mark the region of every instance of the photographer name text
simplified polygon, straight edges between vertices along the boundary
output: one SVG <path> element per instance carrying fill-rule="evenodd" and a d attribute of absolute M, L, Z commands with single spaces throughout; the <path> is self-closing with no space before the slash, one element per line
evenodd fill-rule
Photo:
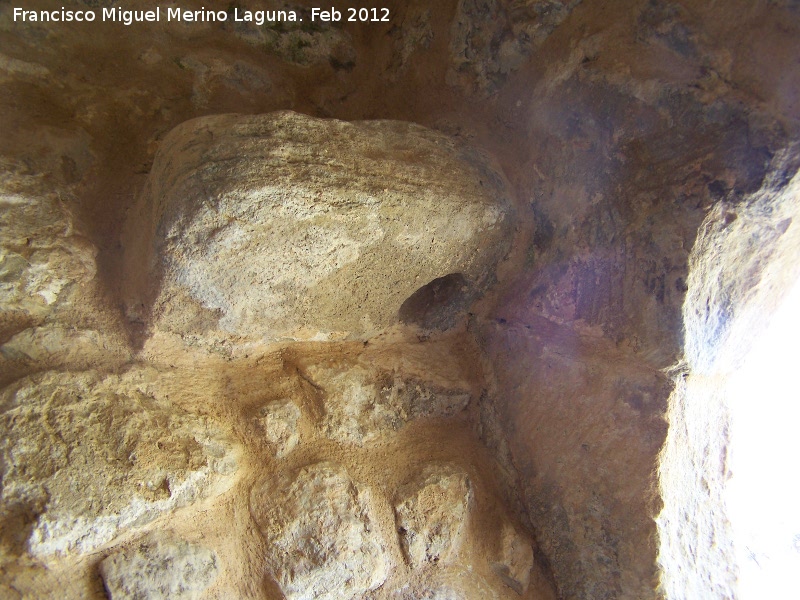
<path fill-rule="evenodd" d="M 59 10 L 30 10 L 19 8 L 13 8 L 13 22 L 37 23 L 44 22 L 55 22 L 68 23 L 72 22 L 89 23 L 97 21 L 119 23 L 126 26 L 148 22 L 179 22 L 186 23 L 235 22 L 250 22 L 259 25 L 275 22 L 301 22 L 303 17 L 298 10 L 248 10 L 233 8 L 227 11 L 202 9 L 198 10 L 185 10 L 179 7 L 157 7 L 147 10 L 127 10 L 121 7 L 105 8 L 101 10 L 70 10 L 63 7 Z M 339 10 L 333 7 L 324 9 L 311 7 L 306 15 L 312 22 L 390 22 L 390 12 L 388 8 L 346 8 Z"/>

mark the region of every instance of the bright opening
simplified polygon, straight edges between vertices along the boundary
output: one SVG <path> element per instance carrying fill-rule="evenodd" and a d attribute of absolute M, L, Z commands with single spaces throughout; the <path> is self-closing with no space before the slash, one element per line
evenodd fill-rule
<path fill-rule="evenodd" d="M 800 386 L 797 381 L 800 370 L 800 282 L 798 282 L 773 316 L 767 329 L 754 343 L 741 368 L 730 378 L 726 396 L 729 404 L 731 423 L 728 457 L 732 478 L 727 482 L 725 496 L 738 567 L 738 597 L 742 600 L 769 599 L 776 600 L 800 598 Z"/>
<path fill-rule="evenodd" d="M 776 158 L 776 176 L 767 179 L 763 189 L 735 205 L 719 204 L 707 217 L 690 256 L 688 290 L 683 309 L 685 359 L 675 367 L 675 388 L 669 402 L 669 429 L 660 460 L 659 483 L 664 506 L 657 519 L 660 541 L 659 560 L 663 593 L 670 600 L 762 600 L 800 600 L 800 394 L 798 390 L 800 322 L 800 177 L 791 152 Z M 787 182 L 785 172 L 796 173 Z"/>

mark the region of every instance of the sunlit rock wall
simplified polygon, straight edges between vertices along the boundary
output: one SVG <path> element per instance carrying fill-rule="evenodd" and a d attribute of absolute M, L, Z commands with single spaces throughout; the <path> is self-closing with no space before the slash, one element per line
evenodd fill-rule
<path fill-rule="evenodd" d="M 797 257 L 800 250 L 800 230 L 796 224 L 800 207 L 800 157 L 795 146 L 777 154 L 762 187 L 736 204 L 719 204 L 707 215 L 690 258 L 689 292 L 684 306 L 685 336 L 685 362 L 675 369 L 676 384 L 669 406 L 671 428 L 661 457 L 660 484 L 665 506 L 659 518 L 662 569 L 665 587 L 670 597 L 702 595 L 711 598 L 738 597 L 738 580 L 737 547 L 745 540 L 735 539 L 726 509 L 730 495 L 725 488 L 735 471 L 730 456 L 737 451 L 745 455 L 749 448 L 734 447 L 732 452 L 729 443 L 736 425 L 729 398 L 734 374 L 740 371 L 749 350 L 765 328 L 778 305 L 800 277 Z"/>

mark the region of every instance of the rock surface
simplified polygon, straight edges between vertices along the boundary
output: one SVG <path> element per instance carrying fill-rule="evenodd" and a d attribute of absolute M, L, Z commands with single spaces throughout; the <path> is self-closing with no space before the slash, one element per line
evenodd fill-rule
<path fill-rule="evenodd" d="M 102 381 L 145 365 L 152 394 L 137 384 L 107 384 L 123 402 L 88 401 L 99 412 L 131 405 L 140 392 L 234 435 L 244 452 L 231 490 L 122 529 L 96 553 L 113 554 L 168 522 L 184 540 L 203 535 L 225 566 L 207 596 L 275 600 L 285 597 L 270 575 L 278 559 L 249 516 L 253 485 L 325 460 L 339 463 L 372 497 L 371 523 L 384 535 L 390 570 L 384 584 L 362 594 L 365 600 L 430 597 L 517 598 L 527 557 L 504 527 L 536 533 L 537 557 L 523 599 L 653 600 L 660 598 L 657 538 L 672 550 L 672 596 L 710 597 L 703 555 L 722 556 L 720 539 L 687 530 L 699 503 L 664 494 L 673 510 L 662 510 L 655 479 L 666 433 L 665 411 L 672 387 L 663 370 L 685 359 L 683 306 L 702 289 L 689 278 L 689 258 L 704 220 L 738 236 L 754 194 L 778 194 L 797 170 L 775 159 L 800 138 L 800 24 L 797 0 L 624 0 L 618 3 L 526 0 L 392 1 L 389 22 L 359 23 L 299 23 L 87 23 L 13 21 L 13 3 L 0 2 L 0 384 L 9 398 L 18 387 L 94 368 Z M 125 483 L 128 472 L 145 483 L 161 464 L 190 471 L 196 454 L 153 448 L 149 436 L 171 423 L 159 407 L 122 414 L 153 452 L 132 467 L 116 455 L 116 438 L 127 426 L 96 428 L 91 414 L 57 407 L 17 411 L 4 444 L 0 547 L 0 597 L 103 600 L 94 554 L 44 555 L 26 551 L 39 520 L 73 513 L 31 488 L 17 499 L 22 465 L 69 501 L 133 488 L 161 503 L 167 490 Z M 392 507 L 397 490 L 429 462 L 455 463 L 468 470 L 475 501 L 454 562 L 413 568 L 405 562 Z M 296 143 L 275 143 L 265 155 L 297 158 L 295 173 L 266 171 L 280 191 L 280 211 L 251 202 L 254 223 L 268 213 L 279 226 L 242 252 L 234 246 L 252 221 L 217 196 L 219 190 L 255 189 L 241 154 L 226 167 L 216 149 L 258 146 L 212 127 L 195 135 L 192 125 L 256 119 L 229 115 L 272 115 Z M 498 231 L 478 239 L 477 259 L 490 274 L 483 283 L 430 248 L 419 261 L 405 250 L 404 220 L 421 198 L 467 209 L 470 184 L 505 215 Z M 334 405 L 347 394 L 326 390 L 304 368 L 328 358 L 336 366 L 363 352 L 362 365 L 384 361 L 386 371 L 456 391 L 466 379 L 473 399 L 464 409 L 405 420 L 406 400 L 381 396 L 394 380 L 365 379 L 359 385 L 373 388 L 348 409 Z M 282 307 L 246 312 L 261 297 L 248 266 L 263 248 L 274 258 L 253 275 L 292 276 L 285 299 L 299 321 L 319 317 L 324 326 L 298 330 Z M 709 478 L 692 470 L 699 462 L 719 470 L 722 452 L 701 442 L 691 457 L 678 435 L 673 437 L 680 491 L 708 498 Z M 697 303 L 699 314 L 732 321 L 727 268 L 708 285 L 720 304 Z M 508 181 L 507 192 L 487 182 L 472 156 L 457 156 L 462 143 L 488 151 Z M 415 141 L 419 135 L 473 175 L 462 178 L 415 148 L 385 148 L 399 138 Z M 59 475 L 33 472 L 72 459 L 100 469 L 100 477 L 75 479 L 73 491 Z M 36 8 L 153 8 L 149 1 L 41 0 Z M 280 348 L 261 349 L 265 331 L 240 325 L 268 318 L 289 324 Z M 299 440 L 292 450 L 292 412 L 258 415 L 267 398 L 297 401 Z M 206 286 L 223 271 L 246 287 L 219 299 Z M 452 229 L 452 209 L 438 222 L 426 212 L 408 230 Z M 314 209 L 309 240 L 281 237 L 302 230 L 291 210 Z M 173 214 L 143 214 L 135 198 L 172 202 Z M 76 426 L 63 445 L 34 415 L 58 416 L 56 432 Z M 395 200 L 388 222 L 343 217 L 375 213 Z M 145 260 L 123 268 L 123 254 L 139 242 Z M 343 309 L 336 314 L 318 310 L 322 290 Z M 318 335 L 370 340 L 299 344 Z M 310 281 L 352 257 L 335 280 Z M 384 254 L 369 260 L 374 237 L 381 232 Z M 756 260 L 766 260 L 764 236 L 755 236 Z M 8 463 L 30 450 L 48 460 Z M 292 8 L 287 2 L 267 0 L 257 8 Z M 792 233 L 795 225 L 780 219 L 774 231 Z M 202 0 L 181 0 L 183 9 L 201 9 Z M 412 174 L 384 187 L 385 174 Z M 498 279 L 478 303 L 472 300 L 494 277 Z M 182 188 L 192 209 L 180 213 Z M 25 447 L 15 429 L 39 443 Z M 197 142 L 193 149 L 172 152 L 184 141 Z M 304 193 L 325 188 L 319 203 Z M 287 109 L 310 117 L 275 117 Z M 89 457 L 86 440 L 104 451 Z M 309 139 L 317 154 L 298 151 Z M 705 422 L 686 412 L 701 433 Z M 307 183 L 302 195 L 290 176 Z M 439 396 L 420 394 L 421 406 Z"/>
<path fill-rule="evenodd" d="M 407 587 L 386 597 L 399 600 L 516 600 L 519 596 L 501 584 L 497 585 L 489 584 L 485 578 L 462 565 L 454 565 L 450 568 L 440 569 L 436 573 L 430 569 L 423 571 L 423 583 L 413 587 Z"/>
<path fill-rule="evenodd" d="M 399 590 L 393 597 L 399 600 L 465 600 L 465 594 L 446 586 L 427 588 L 416 590 Z"/>
<path fill-rule="evenodd" d="M 56 325 L 42 325 L 44 326 L 27 328 L 12 336 L 4 344 L 0 345 L 0 366 L 32 367 L 50 369 L 68 368 L 78 370 L 94 369 L 104 367 L 110 368 L 128 361 L 131 357 L 131 352 L 125 340 L 121 340 L 114 332 L 103 332 L 92 329 L 81 329 Z"/>
<path fill-rule="evenodd" d="M 666 375 L 631 360 L 601 339 L 576 337 L 569 329 L 537 320 L 533 328 L 498 326 L 488 347 L 503 360 L 497 363 L 497 374 L 511 389 L 526 390 L 527 402 L 499 404 L 500 419 L 509 433 L 509 444 L 517 461 L 530 518 L 537 526 L 537 544 L 564 578 L 558 584 L 571 597 L 646 598 L 657 585 L 657 571 L 653 560 L 642 560 L 643 555 L 656 556 L 653 496 L 654 462 L 667 432 L 661 406 L 672 388 Z M 609 463 L 629 475 L 621 480 L 609 477 Z"/>
<path fill-rule="evenodd" d="M 198 600 L 219 574 L 218 558 L 213 551 L 202 546 L 184 541 L 165 540 L 154 538 L 115 552 L 101 562 L 99 569 L 110 600 L 171 600 Z"/>
<path fill-rule="evenodd" d="M 446 563 L 458 549 L 469 513 L 470 493 L 470 481 L 466 473 L 449 465 L 427 465 L 417 478 L 401 489 L 394 507 L 400 540 L 405 556 L 411 566 L 418 568 L 431 564 Z"/>
<path fill-rule="evenodd" d="M 524 0 L 520 2 L 504 2 L 500 0 L 459 0 L 455 17 L 451 28 L 450 49 L 453 65 L 450 80 L 455 80 L 455 74 L 466 73 L 471 77 L 469 88 L 474 85 L 485 93 L 497 92 L 510 73 L 518 69 L 528 61 L 534 52 L 582 0 Z"/>
<path fill-rule="evenodd" d="M 343 123 L 284 112 L 251 117 L 229 115 L 202 118 L 179 126 L 163 141 L 146 187 L 130 219 L 125 244 L 126 299 L 129 316 L 138 320 L 152 313 L 157 327 L 187 336 L 234 336 L 255 341 L 352 338 L 368 338 L 396 322 L 404 301 L 431 281 L 456 273 L 464 282 L 452 291 L 453 301 L 473 297 L 491 281 L 496 265 L 509 249 L 510 205 L 501 177 L 477 155 L 438 133 L 405 123 L 389 122 Z"/>
<path fill-rule="evenodd" d="M 104 377 L 92 372 L 74 374 L 50 372 L 14 383 L 0 395 L 0 465 L 2 472 L 2 516 L 9 527 L 16 513 L 35 513 L 36 519 L 28 524 L 27 549 L 34 556 L 43 557 L 57 553 L 88 553 L 114 539 L 121 532 L 132 527 L 141 527 L 167 512 L 226 490 L 237 465 L 232 443 L 213 425 L 161 400 L 146 395 L 116 377 Z"/>
<path fill-rule="evenodd" d="M 735 207 L 721 205 L 710 210 L 690 258 L 689 289 L 683 309 L 685 328 L 685 365 L 675 376 L 675 390 L 670 400 L 671 426 L 663 449 L 658 478 L 664 507 L 658 516 L 659 534 L 659 564 L 664 588 L 672 598 L 684 592 L 693 596 L 708 595 L 710 589 L 717 598 L 747 596 L 754 587 L 753 570 L 767 570 L 759 561 L 773 553 L 759 535 L 746 535 L 748 553 L 759 558 L 758 562 L 738 563 L 743 533 L 770 529 L 763 511 L 718 511 L 717 506 L 734 506 L 743 489 L 758 487 L 758 497 L 745 502 L 754 507 L 781 493 L 768 488 L 761 476 L 748 476 L 746 463 L 753 465 L 754 472 L 762 473 L 766 456 L 748 447 L 759 438 L 738 432 L 762 428 L 744 423 L 769 419 L 778 413 L 793 386 L 787 383 L 795 363 L 777 360 L 783 345 L 771 336 L 781 312 L 796 310 L 791 297 L 800 279 L 800 228 L 800 148 L 776 155 L 772 168 L 781 175 L 768 177 L 763 188 Z M 743 398 L 742 384 L 771 400 L 772 405 L 743 406 L 735 398 Z M 784 425 L 770 422 L 771 439 L 793 439 L 794 430 L 781 429 Z M 767 343 L 778 350 L 773 360 L 752 350 Z M 786 453 L 773 448 L 768 460 L 774 464 L 785 459 Z M 742 377 L 749 370 L 758 376 Z"/>
<path fill-rule="evenodd" d="M 64 305 L 79 292 L 80 288 L 93 280 L 96 270 L 95 258 L 97 251 L 93 244 L 75 231 L 75 218 L 58 194 L 40 177 L 24 175 L 12 171 L 0 173 L 0 264 L 0 326 L 7 327 L 15 321 L 36 320 L 46 317 Z"/>
<path fill-rule="evenodd" d="M 257 419 L 257 427 L 262 431 L 265 438 L 275 451 L 277 458 L 283 458 L 295 448 L 300 440 L 298 428 L 298 422 L 301 416 L 301 412 L 297 405 L 290 399 L 283 399 L 271 402 L 260 409 Z"/>
<path fill-rule="evenodd" d="M 376 372 L 357 366 L 336 366 L 312 365 L 306 370 L 310 379 L 324 391 L 324 416 L 321 423 L 322 432 L 329 438 L 340 442 L 361 445 L 380 439 L 399 429 L 412 420 L 427 417 L 450 417 L 466 408 L 470 399 L 470 390 L 458 389 L 447 389 L 421 381 L 385 372 Z"/>
<path fill-rule="evenodd" d="M 259 6 L 267 10 L 293 10 L 296 14 L 299 21 L 266 22 L 260 26 L 254 21 L 234 21 L 228 25 L 238 37 L 253 46 L 275 55 L 290 63 L 306 67 L 314 65 L 331 63 L 336 70 L 350 70 L 355 66 L 356 52 L 351 36 L 340 27 L 338 23 L 327 23 L 317 18 L 313 20 L 310 8 L 297 4 L 286 2 L 266 2 Z"/>
<path fill-rule="evenodd" d="M 530 540 L 523 536 L 509 523 L 502 523 L 500 539 L 500 550 L 496 560 L 492 562 L 492 567 L 495 571 L 504 581 L 508 585 L 520 595 L 524 594 L 530 582 L 530 576 L 533 565 L 533 551 Z"/>
<path fill-rule="evenodd" d="M 341 466 L 331 463 L 318 463 L 300 469 L 291 480 L 279 481 L 269 480 L 256 486 L 251 495 L 251 511 L 272 549 L 270 566 L 282 591 L 289 600 L 329 600 L 354 598 L 381 585 L 387 577 L 391 564 L 383 541 L 375 528 L 367 490 L 360 489 Z"/>
<path fill-rule="evenodd" d="M 0 148 L 0 386 L 33 372 L 51 369 L 81 370 L 98 367 L 117 368 L 131 358 L 131 354 L 120 317 L 104 295 L 98 276 L 98 247 L 90 238 L 86 224 L 79 216 L 77 181 L 92 163 L 93 158 L 87 134 L 74 126 L 63 129 L 42 126 L 31 126 L 28 152 L 20 156 L 6 156 Z M 35 66 L 20 62 L 18 68 L 42 74 Z M 0 54 L 0 73 L 4 63 Z"/>

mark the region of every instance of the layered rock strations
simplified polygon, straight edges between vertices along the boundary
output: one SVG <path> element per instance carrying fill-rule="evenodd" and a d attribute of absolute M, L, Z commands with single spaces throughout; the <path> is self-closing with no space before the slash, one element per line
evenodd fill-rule
<path fill-rule="evenodd" d="M 429 284 L 446 277 L 448 284 L 420 306 L 402 311 L 404 320 L 429 324 L 428 311 L 434 311 L 432 326 L 447 326 L 492 281 L 494 268 L 510 247 L 510 202 L 501 177 L 477 153 L 460 146 L 441 134 L 411 124 L 387 121 L 346 123 L 285 112 L 252 117 L 228 115 L 201 118 L 177 127 L 162 143 L 146 186 L 130 218 L 125 243 L 125 296 L 130 319 L 153 319 L 155 327 L 206 343 L 210 340 L 262 341 L 367 338 L 398 322 L 404 301 Z M 442 303 L 452 308 L 442 314 Z"/>

